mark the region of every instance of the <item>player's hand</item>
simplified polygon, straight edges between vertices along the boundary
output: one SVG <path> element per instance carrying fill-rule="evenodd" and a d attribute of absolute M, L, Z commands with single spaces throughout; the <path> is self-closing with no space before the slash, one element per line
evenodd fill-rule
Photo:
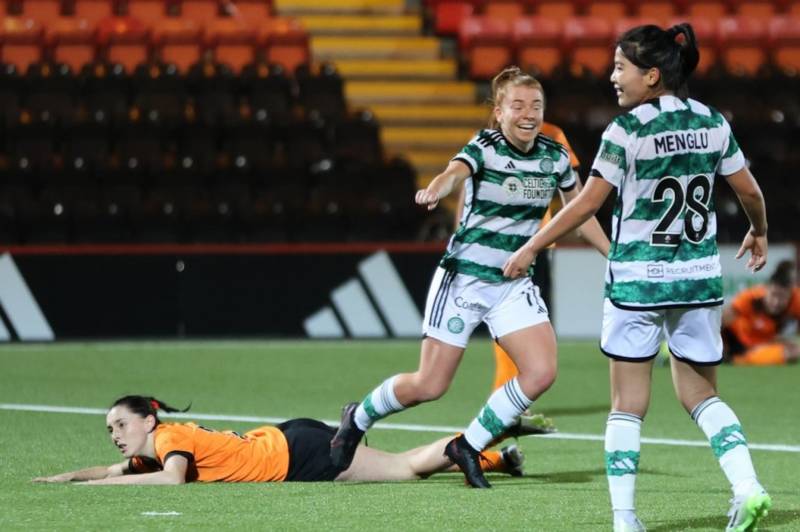
<path fill-rule="evenodd" d="M 427 205 L 427 210 L 433 210 L 437 206 L 440 199 L 439 191 L 429 187 L 425 189 L 418 190 L 416 194 L 415 199 L 416 204 L 421 205 Z"/>
<path fill-rule="evenodd" d="M 746 267 L 754 273 L 761 270 L 766 264 L 767 260 L 768 241 L 766 235 L 759 236 L 755 236 L 751 230 L 746 235 L 743 240 L 742 244 L 736 255 L 736 259 L 741 258 L 749 249 L 750 255 Z"/>
<path fill-rule="evenodd" d="M 46 477 L 37 477 L 31 480 L 32 482 L 41 483 L 64 483 L 69 482 L 73 479 L 71 473 L 65 473 Z"/>
<path fill-rule="evenodd" d="M 536 253 L 533 249 L 527 246 L 523 246 L 514 253 L 506 262 L 503 267 L 503 276 L 512 279 L 516 279 L 527 275 L 528 269 L 534 260 Z"/>

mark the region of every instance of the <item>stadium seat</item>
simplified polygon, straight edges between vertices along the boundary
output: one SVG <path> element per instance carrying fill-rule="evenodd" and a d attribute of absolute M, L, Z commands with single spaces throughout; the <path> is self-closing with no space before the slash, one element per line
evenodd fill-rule
<path fill-rule="evenodd" d="M 519 18 L 514 24 L 512 30 L 513 41 L 517 52 L 517 61 L 522 68 L 532 71 L 538 75 L 549 76 L 563 62 L 562 49 L 562 32 L 563 26 L 561 22 L 542 16 Z"/>
<path fill-rule="evenodd" d="M 201 124 L 217 124 L 228 123 L 238 118 L 239 111 L 237 99 L 238 87 L 238 81 L 232 70 L 226 65 L 215 60 L 211 52 L 207 51 L 202 58 L 189 69 L 186 78 L 186 82 L 194 101 L 195 121 Z"/>
<path fill-rule="evenodd" d="M 166 176 L 166 181 L 200 185 L 211 176 L 216 168 L 219 149 L 219 141 L 217 128 L 213 124 L 190 123 L 179 132 L 177 143 L 176 165 L 172 176 Z"/>
<path fill-rule="evenodd" d="M 186 85 L 175 65 L 157 61 L 150 61 L 142 64 L 137 67 L 131 80 L 131 88 L 134 95 L 132 103 L 152 122 L 158 121 L 169 127 L 178 126 L 183 123 L 187 101 Z"/>
<path fill-rule="evenodd" d="M 297 19 L 286 17 L 279 18 L 270 18 L 258 27 L 258 42 L 260 47 L 265 49 L 265 58 L 268 63 L 276 63 L 282 65 L 287 72 L 293 72 L 300 64 L 306 64 L 310 62 L 309 35 Z"/>
<path fill-rule="evenodd" d="M 316 111 L 326 120 L 337 120 L 343 117 L 347 111 L 347 104 L 344 94 L 344 83 L 335 66 L 331 63 L 326 62 L 321 64 L 316 74 L 312 73 L 306 65 L 302 65 L 296 69 L 295 77 L 298 89 L 298 100 L 308 113 Z"/>
<path fill-rule="evenodd" d="M 458 34 L 462 21 L 471 16 L 475 13 L 475 5 L 469 1 L 449 1 L 437 3 L 434 8 L 434 30 L 437 35 L 442 36 L 455 36 Z"/>
<path fill-rule="evenodd" d="M 181 17 L 195 22 L 200 24 L 204 24 L 213 21 L 219 17 L 220 9 L 220 4 L 219 0 L 180 0 L 180 13 Z"/>
<path fill-rule="evenodd" d="M 714 21 L 703 17 L 675 16 L 667 22 L 667 26 L 675 25 L 680 23 L 687 22 L 692 25 L 697 41 L 700 54 L 700 58 L 699 63 L 696 69 L 696 73 L 702 76 L 708 73 L 718 62 L 719 57 L 718 50 L 718 24 Z"/>
<path fill-rule="evenodd" d="M 221 150 L 224 155 L 224 164 L 231 173 L 236 173 L 240 175 L 250 176 L 256 173 L 262 175 L 273 166 L 277 144 L 270 120 L 266 112 L 255 112 L 251 118 L 241 120 L 225 127 L 221 136 L 222 140 Z"/>
<path fill-rule="evenodd" d="M 202 36 L 200 27 L 192 20 L 164 18 L 152 23 L 151 42 L 157 56 L 161 61 L 175 65 L 181 73 L 186 73 L 190 67 L 200 59 L 202 46 L 201 38 Z"/>
<path fill-rule="evenodd" d="M 102 113 L 113 123 L 121 122 L 127 119 L 129 96 L 129 79 L 126 75 L 122 65 L 114 64 L 101 60 L 97 60 L 84 66 L 80 72 L 81 96 L 85 107 L 89 114 Z"/>
<path fill-rule="evenodd" d="M 772 19 L 768 25 L 768 37 L 772 53 L 772 60 L 775 65 L 787 74 L 796 75 L 800 72 L 800 17 L 795 18 L 783 17 Z"/>
<path fill-rule="evenodd" d="M 111 129 L 108 116 L 102 112 L 88 113 L 84 119 L 73 125 L 70 129 L 70 133 L 62 138 L 61 147 L 61 152 L 66 179 L 72 183 L 88 183 L 96 181 L 96 176 L 101 176 L 107 171 L 109 158 L 111 153 Z"/>
<path fill-rule="evenodd" d="M 654 19 L 662 21 L 677 14 L 678 8 L 677 3 L 671 0 L 644 0 L 646 1 L 632 2 L 632 14 L 641 17 L 651 17 Z"/>
<path fill-rule="evenodd" d="M 115 184 L 142 184 L 150 181 L 151 176 L 160 174 L 165 169 L 164 146 L 166 131 L 158 116 L 150 114 L 142 114 L 133 109 L 127 122 L 119 125 L 117 129 L 118 133 L 114 147 L 115 175 L 109 180 Z"/>
<path fill-rule="evenodd" d="M 613 24 L 613 39 L 616 40 L 626 31 L 635 27 L 645 25 L 653 24 L 661 27 L 665 27 L 665 20 L 652 16 L 647 17 L 624 17 L 616 20 Z"/>
<path fill-rule="evenodd" d="M 778 11 L 778 2 L 771 0 L 732 0 L 734 12 L 737 16 L 742 17 L 755 18 L 765 20 L 769 19 L 776 15 Z"/>
<path fill-rule="evenodd" d="M 275 125 L 285 125 L 289 121 L 294 102 L 292 92 L 292 86 L 282 66 L 278 64 L 269 65 L 264 61 L 258 61 L 248 65 L 244 68 L 240 78 L 244 98 L 253 116 L 261 110 Z"/>
<path fill-rule="evenodd" d="M 224 2 L 222 8 L 229 16 L 246 21 L 252 25 L 258 25 L 269 19 L 271 13 L 269 0 L 238 0 L 234 1 Z"/>
<path fill-rule="evenodd" d="M 89 21 L 98 22 L 103 19 L 114 16 L 114 4 L 113 0 L 73 0 L 73 13 L 75 17 L 91 20 Z"/>
<path fill-rule="evenodd" d="M 362 111 L 353 114 L 334 125 L 333 135 L 335 156 L 337 160 L 347 159 L 358 160 L 368 164 L 374 162 L 382 161 L 383 157 L 379 125 L 371 111 Z"/>
<path fill-rule="evenodd" d="M 758 72 L 768 61 L 767 42 L 767 30 L 765 22 L 761 19 L 752 17 L 725 17 L 719 21 L 720 58 L 726 70 L 731 73 L 737 75 L 755 76 Z"/>
<path fill-rule="evenodd" d="M 34 115 L 27 111 L 21 111 L 16 122 L 10 125 L 7 131 L 6 148 L 8 153 L 11 176 L 11 182 L 24 183 L 38 182 L 49 177 L 54 165 L 56 121 L 52 115 L 42 114 Z"/>
<path fill-rule="evenodd" d="M 785 10 L 785 14 L 793 18 L 800 18 L 800 0 L 791 0 L 786 2 Z"/>
<path fill-rule="evenodd" d="M 62 0 L 23 0 L 22 5 L 22 15 L 27 18 L 31 18 L 45 25 L 50 21 L 59 18 L 62 13 Z"/>
<path fill-rule="evenodd" d="M 463 21 L 459 33 L 459 45 L 462 56 L 466 58 L 468 66 L 469 76 L 474 79 L 489 79 L 500 70 L 513 62 L 514 55 L 512 25 L 510 21 L 502 18 L 498 19 L 486 17 L 469 17 Z"/>
<path fill-rule="evenodd" d="M 711 20 L 715 20 L 730 14 L 728 2 L 724 0 L 694 0 L 696 1 L 691 1 L 686 4 L 686 15 L 692 17 L 705 18 Z"/>
<path fill-rule="evenodd" d="M 127 15 L 138 19 L 149 25 L 155 25 L 162 21 L 168 17 L 167 9 L 171 2 L 163 0 L 127 0 Z"/>
<path fill-rule="evenodd" d="M 25 81 L 28 88 L 23 99 L 23 106 L 35 115 L 49 114 L 62 125 L 69 125 L 74 117 L 79 87 L 77 78 L 65 63 L 45 62 L 32 63 L 29 67 L 25 77 Z"/>
<path fill-rule="evenodd" d="M 90 20 L 73 17 L 65 17 L 52 20 L 48 23 L 46 30 L 46 40 L 47 46 L 52 52 L 52 57 L 54 61 L 67 64 L 74 73 L 79 73 L 83 65 L 93 61 L 96 53 L 95 35 L 96 27 Z"/>
<path fill-rule="evenodd" d="M 0 62 L 13 64 L 19 72 L 25 72 L 30 64 L 41 60 L 44 34 L 42 24 L 30 18 L 5 17 L 0 26 Z"/>
<path fill-rule="evenodd" d="M 308 170 L 313 165 L 325 159 L 331 159 L 331 153 L 329 143 L 329 130 L 328 125 L 320 115 L 312 112 L 302 120 L 293 121 L 287 128 L 285 148 L 286 161 L 289 167 L 298 170 Z"/>
<path fill-rule="evenodd" d="M 247 63 L 252 62 L 254 58 L 256 39 L 256 30 L 249 26 L 244 26 L 240 21 L 232 19 L 217 19 L 206 22 L 204 37 L 204 44 L 208 47 L 213 49 L 216 60 L 229 66 L 237 75 Z"/>
<path fill-rule="evenodd" d="M 601 18 L 613 22 L 630 14 L 629 9 L 629 4 L 624 0 L 596 0 L 588 3 L 585 13 L 585 16 Z"/>
<path fill-rule="evenodd" d="M 570 0 L 536 0 L 532 2 L 534 9 L 534 14 L 540 17 L 544 17 L 562 22 L 571 17 L 577 16 L 577 3 Z"/>
<path fill-rule="evenodd" d="M 18 70 L 14 64 L 6 63 L 0 64 L 0 131 L 5 129 L 6 124 L 8 124 L 18 116 L 19 106 L 24 85 L 23 80 Z M 0 144 L 0 154 L 4 149 Z M 5 134 L 1 138 L 5 141 Z"/>
<path fill-rule="evenodd" d="M 516 0 L 495 0 L 486 3 L 483 9 L 483 15 L 490 18 L 512 21 L 520 17 L 525 15 L 525 7 L 523 3 Z"/>
<path fill-rule="evenodd" d="M 598 77 L 605 77 L 610 69 L 610 65 L 612 61 L 612 46 L 613 39 L 611 22 L 603 19 L 584 17 L 573 17 L 564 22 L 564 36 L 565 46 L 569 51 L 571 68 L 576 68 L 588 70 Z"/>
<path fill-rule="evenodd" d="M 131 17 L 113 17 L 101 20 L 98 24 L 98 31 L 97 35 L 98 43 L 104 55 L 110 62 L 121 64 L 127 73 L 132 73 L 139 64 L 144 62 L 148 59 L 149 39 L 149 30 L 142 21 Z"/>

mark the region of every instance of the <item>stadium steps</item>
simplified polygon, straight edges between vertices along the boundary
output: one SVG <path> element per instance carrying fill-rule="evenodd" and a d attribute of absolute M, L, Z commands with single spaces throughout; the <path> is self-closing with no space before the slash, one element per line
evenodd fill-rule
<path fill-rule="evenodd" d="M 446 150 L 454 146 L 462 146 L 468 142 L 474 133 L 474 128 L 462 127 L 383 127 L 381 131 L 384 145 L 397 149 L 407 150 L 417 148 L 432 150 Z"/>
<path fill-rule="evenodd" d="M 382 126 L 411 125 L 440 126 L 469 126 L 475 129 L 487 121 L 489 111 L 486 106 L 469 104 L 438 104 L 434 105 L 424 104 L 417 105 L 399 104 L 375 104 L 370 107 Z"/>
<path fill-rule="evenodd" d="M 290 15 L 295 16 L 311 14 L 401 14 L 406 11 L 406 0 L 273 0 L 273 8 L 282 15 Z"/>
<path fill-rule="evenodd" d="M 336 65 L 343 78 L 351 80 L 440 80 L 445 81 L 453 79 L 457 70 L 457 66 L 454 60 L 448 59 L 434 59 L 404 60 L 400 59 L 389 61 L 381 59 L 345 59 L 336 61 Z"/>
<path fill-rule="evenodd" d="M 418 186 L 425 187 L 435 175 L 442 171 L 452 157 L 487 119 L 489 109 L 476 103 L 476 89 L 474 83 L 458 81 L 458 60 L 447 56 L 447 49 L 438 38 L 423 35 L 423 20 L 419 11 L 421 3 L 404 0 L 274 0 L 275 11 L 281 15 L 299 17 L 310 36 L 312 55 L 316 62 L 331 61 L 336 65 L 345 81 L 346 98 L 351 109 L 370 108 L 375 113 L 382 128 L 382 138 L 385 151 L 388 157 L 400 155 L 408 159 L 418 169 Z"/>
<path fill-rule="evenodd" d="M 311 40 L 311 49 L 315 59 L 322 60 L 363 59 L 381 59 L 385 60 L 402 59 L 438 59 L 440 55 L 440 44 L 437 38 L 412 36 L 318 36 L 312 34 Z"/>
<path fill-rule="evenodd" d="M 467 104 L 473 103 L 475 90 L 472 83 L 464 82 L 421 82 L 399 81 L 353 81 L 346 83 L 345 89 L 348 102 L 356 106 L 369 106 L 375 104 L 450 104 L 454 103 Z"/>
<path fill-rule="evenodd" d="M 414 15 L 307 15 L 297 17 L 309 33 L 318 36 L 344 35 L 355 36 L 383 36 L 394 35 L 417 36 L 421 35 L 422 25 L 421 17 Z"/>

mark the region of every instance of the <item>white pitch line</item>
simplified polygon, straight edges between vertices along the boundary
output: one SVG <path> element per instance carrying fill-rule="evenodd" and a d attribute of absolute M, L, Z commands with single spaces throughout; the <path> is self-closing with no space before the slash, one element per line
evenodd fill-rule
<path fill-rule="evenodd" d="M 246 416 L 223 414 L 182 413 L 164 413 L 159 416 L 165 418 L 200 420 L 277 424 L 285 421 L 290 418 L 280 417 Z M 0 403 L 0 410 L 95 415 L 105 415 L 108 410 L 100 408 L 74 407 L 25 404 Z M 433 425 L 388 423 L 377 423 L 374 427 L 378 429 L 391 430 L 399 430 L 417 432 L 454 433 L 463 431 L 464 427 Z M 686 440 L 663 438 L 653 438 L 643 437 L 640 442 L 649 444 L 694 447 L 708 447 L 708 442 L 704 440 Z M 556 432 L 556 433 L 536 436 L 542 438 L 564 440 L 589 441 L 604 441 L 604 435 Z M 750 449 L 767 451 L 800 453 L 800 445 L 747 443 Z M 329 425 L 337 426 L 340 420 L 319 420 Z"/>
<path fill-rule="evenodd" d="M 145 512 L 141 512 L 141 514 L 139 515 L 146 516 L 178 516 L 182 515 L 182 513 L 174 511 L 162 512 L 151 511 L 147 511 Z"/>

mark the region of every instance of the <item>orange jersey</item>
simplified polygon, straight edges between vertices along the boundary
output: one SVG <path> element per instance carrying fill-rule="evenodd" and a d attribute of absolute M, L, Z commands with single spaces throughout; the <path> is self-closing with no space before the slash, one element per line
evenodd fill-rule
<path fill-rule="evenodd" d="M 728 327 L 742 345 L 749 348 L 770 341 L 776 337 L 787 321 L 800 319 L 800 288 L 794 288 L 787 310 L 781 316 L 773 316 L 766 313 L 762 302 L 766 292 L 766 286 L 758 285 L 747 289 L 736 295 L 732 302 L 732 307 L 735 313 L 735 317 L 733 321 Z"/>
<path fill-rule="evenodd" d="M 186 481 L 215 482 L 276 482 L 285 480 L 289 467 L 289 450 L 286 438 L 279 429 L 269 426 L 259 427 L 242 435 L 229 431 L 216 431 L 204 428 L 194 423 L 163 423 L 156 426 L 154 440 L 157 462 L 141 457 L 131 458 L 128 468 L 134 473 L 142 473 L 160 469 L 171 454 L 175 453 L 185 456 L 189 461 Z"/>
<path fill-rule="evenodd" d="M 573 169 L 577 170 L 580 164 L 578 159 L 570 145 L 562 129 L 555 125 L 548 122 L 544 122 L 541 129 L 541 133 L 553 139 L 565 147 L 570 157 L 570 164 Z"/>

